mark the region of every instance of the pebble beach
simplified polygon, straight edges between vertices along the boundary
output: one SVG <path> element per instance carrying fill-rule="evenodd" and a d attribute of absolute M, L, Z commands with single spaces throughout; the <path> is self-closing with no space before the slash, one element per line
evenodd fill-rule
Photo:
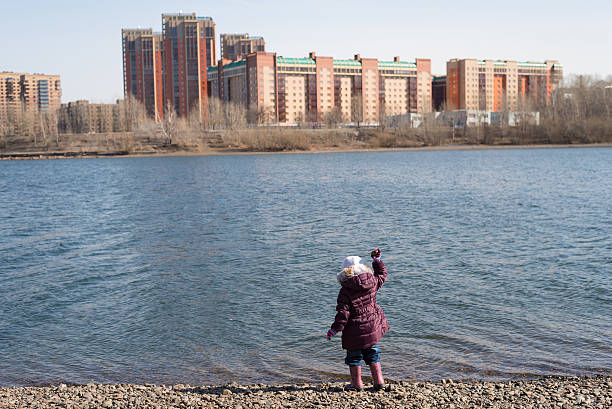
<path fill-rule="evenodd" d="M 90 384 L 84 385 L 71 385 L 61 384 L 42 387 L 13 387 L 0 389 L 0 408 L 236 408 L 418 408 L 612 408 L 612 376 L 592 377 L 548 377 L 539 379 L 498 382 L 461 381 L 445 380 L 434 382 L 389 382 L 387 391 L 374 391 L 369 384 L 362 392 L 344 391 L 342 383 L 267 385 L 241 385 L 233 383 L 217 386 L 171 385 Z"/>

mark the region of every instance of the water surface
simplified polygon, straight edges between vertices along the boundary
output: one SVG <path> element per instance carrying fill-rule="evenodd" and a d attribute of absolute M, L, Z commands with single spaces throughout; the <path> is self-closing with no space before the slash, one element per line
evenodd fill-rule
<path fill-rule="evenodd" d="M 390 278 L 377 297 L 390 322 L 392 330 L 381 340 L 384 374 L 395 379 L 437 379 L 441 377 L 495 379 L 552 374 L 567 375 L 609 373 L 612 366 L 612 148 L 550 149 L 266 155 L 215 157 L 169 157 L 0 162 L 0 385 L 60 382 L 130 382 L 189 383 L 326 381 L 346 375 L 339 338 L 327 343 L 324 336 L 333 319 L 338 286 L 334 277 L 346 255 L 366 256 L 372 247 L 382 247 Z"/>

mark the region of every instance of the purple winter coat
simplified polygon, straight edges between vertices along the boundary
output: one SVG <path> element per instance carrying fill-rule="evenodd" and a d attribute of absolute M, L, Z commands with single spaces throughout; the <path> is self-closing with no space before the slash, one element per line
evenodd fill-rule
<path fill-rule="evenodd" d="M 389 324 L 380 306 L 376 304 L 376 293 L 386 280 L 387 276 L 386 267 L 382 261 L 373 261 L 372 266 L 375 274 L 363 273 L 340 282 L 342 287 L 338 295 L 335 320 L 331 327 L 336 332 L 342 331 L 342 349 L 364 349 L 377 344 L 382 337 L 390 328 Z"/>

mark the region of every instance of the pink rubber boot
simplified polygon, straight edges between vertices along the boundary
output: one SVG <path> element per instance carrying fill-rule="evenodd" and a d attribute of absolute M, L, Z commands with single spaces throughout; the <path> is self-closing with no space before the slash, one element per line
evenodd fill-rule
<path fill-rule="evenodd" d="M 351 384 L 346 387 L 345 389 L 349 390 L 362 391 L 363 389 L 363 384 L 361 376 L 361 366 L 350 366 Z"/>
<path fill-rule="evenodd" d="M 373 385 L 375 390 L 382 390 L 384 387 L 384 381 L 382 373 L 380 361 L 376 363 L 372 364 L 371 363 L 370 368 L 373 381 Z"/>

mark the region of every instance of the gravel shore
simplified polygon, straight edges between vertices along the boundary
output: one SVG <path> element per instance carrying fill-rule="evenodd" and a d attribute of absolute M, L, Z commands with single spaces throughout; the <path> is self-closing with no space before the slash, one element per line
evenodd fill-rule
<path fill-rule="evenodd" d="M 26 387 L 0 388 L 0 408 L 232 408 L 439 408 L 572 408 L 576 407 L 597 408 L 612 408 L 612 376 L 591 377 L 575 377 L 567 378 L 551 377 L 539 379 L 502 382 L 474 382 L 445 380 L 438 382 L 392 382 L 391 390 L 375 392 L 371 387 L 361 392 L 345 392 L 341 383 L 271 385 L 247 385 L 229 384 L 220 386 L 103 384 L 71 385 L 62 384 L 43 387 Z"/>

